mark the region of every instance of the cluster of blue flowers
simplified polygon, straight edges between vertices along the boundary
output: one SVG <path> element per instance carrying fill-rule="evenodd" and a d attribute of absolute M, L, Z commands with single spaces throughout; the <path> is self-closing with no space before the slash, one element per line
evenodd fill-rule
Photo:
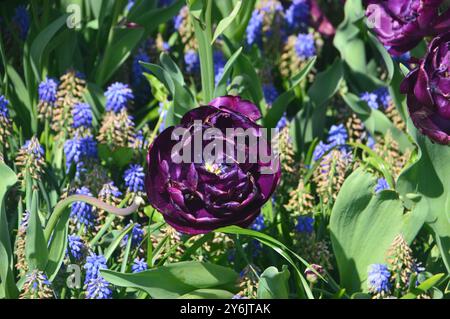
<path fill-rule="evenodd" d="M 9 102 L 5 97 L 6 96 L 0 95 L 0 117 L 4 118 L 9 119 L 9 112 L 8 108 Z"/>
<path fill-rule="evenodd" d="M 25 150 L 27 154 L 30 154 L 35 159 L 40 159 L 44 157 L 45 151 L 44 153 L 44 148 L 40 145 L 39 141 L 35 138 L 33 138 L 33 139 L 25 141 L 24 145 L 22 146 L 22 150 Z"/>
<path fill-rule="evenodd" d="M 221 51 L 215 50 L 214 53 L 213 60 L 214 58 L 214 68 L 215 80 L 215 84 L 217 85 L 222 76 L 224 71 L 224 67 L 226 63 L 223 53 Z"/>
<path fill-rule="evenodd" d="M 133 273 L 136 273 L 144 271 L 148 269 L 148 265 L 146 261 L 144 259 L 136 258 L 134 261 L 133 265 L 132 265 L 131 269 Z"/>
<path fill-rule="evenodd" d="M 310 22 L 310 6 L 308 0 L 294 0 L 289 7 L 285 10 L 279 1 L 273 0 L 264 2 L 262 7 L 257 8 L 253 11 L 246 30 L 246 41 L 249 46 L 257 44 L 260 48 L 263 42 L 263 37 L 271 34 L 264 34 L 263 30 L 265 21 L 265 16 L 271 14 L 275 16 L 276 14 L 284 15 L 285 20 L 281 28 L 283 38 L 285 34 L 302 33 L 306 33 Z M 313 36 L 305 34 L 305 35 L 297 40 L 299 48 L 297 50 L 300 57 L 309 57 L 315 54 L 314 42 L 310 38 L 305 36 Z M 272 26 L 269 27 L 267 32 L 271 33 Z"/>
<path fill-rule="evenodd" d="M 80 261 L 83 258 L 84 254 L 86 248 L 80 236 L 71 234 L 73 235 L 68 235 L 68 247 L 67 251 L 69 255 L 73 257 L 76 261 Z"/>
<path fill-rule="evenodd" d="M 314 230 L 314 218 L 313 218 L 309 216 L 299 216 L 297 219 L 297 223 L 295 227 L 295 228 L 298 233 L 307 234 L 311 234 Z"/>
<path fill-rule="evenodd" d="M 372 92 L 365 92 L 360 95 L 361 100 L 366 102 L 371 109 L 380 109 L 380 106 L 383 110 L 384 109 L 388 107 L 391 101 L 391 98 L 388 89 L 384 87 L 381 87 Z"/>
<path fill-rule="evenodd" d="M 279 94 L 277 90 L 273 84 L 271 83 L 267 83 L 269 84 L 263 84 L 263 87 L 262 87 L 265 100 L 268 105 L 272 105 L 274 101 L 278 98 Z"/>
<path fill-rule="evenodd" d="M 38 87 L 38 91 L 39 101 L 47 103 L 51 105 L 53 105 L 56 101 L 57 97 L 57 93 L 58 83 L 55 79 L 51 78 L 46 78 L 45 80 L 40 83 Z"/>
<path fill-rule="evenodd" d="M 97 157 L 97 146 L 95 141 L 92 136 L 81 137 L 78 135 L 74 135 L 76 136 L 71 139 L 66 140 L 64 146 L 64 151 L 66 158 L 66 172 L 69 172 L 72 164 L 76 166 L 76 177 L 79 177 L 81 172 L 83 171 L 84 163 L 85 159 L 92 159 Z"/>
<path fill-rule="evenodd" d="M 150 58 L 143 48 L 140 48 L 137 53 L 133 58 L 132 67 L 132 83 L 134 87 L 138 87 L 142 82 L 144 79 L 143 72 L 143 68 L 139 62 L 141 61 L 144 62 L 148 63 L 150 62 Z"/>
<path fill-rule="evenodd" d="M 138 164 L 131 164 L 129 168 L 125 171 L 124 175 L 125 187 L 126 185 L 128 191 L 134 193 L 136 193 L 144 190 L 144 182 L 145 174 L 143 168 L 143 167 Z"/>
<path fill-rule="evenodd" d="M 105 93 L 106 101 L 106 111 L 111 111 L 115 113 L 119 113 L 122 109 L 126 108 L 129 103 L 134 99 L 134 95 L 132 91 L 127 84 L 124 84 L 119 82 L 115 82 L 108 87 Z"/>
<path fill-rule="evenodd" d="M 253 230 L 258 231 L 262 231 L 266 226 L 265 227 L 264 217 L 261 213 L 255 220 L 253 223 L 250 228 Z"/>
<path fill-rule="evenodd" d="M 16 7 L 14 15 L 12 19 L 19 30 L 19 35 L 22 40 L 25 40 L 27 36 L 30 26 L 30 16 L 28 12 L 28 11 L 24 5 L 18 5 L 20 6 Z"/>
<path fill-rule="evenodd" d="M 78 103 L 73 106 L 72 111 L 72 117 L 73 121 L 72 126 L 74 128 L 91 128 L 92 126 L 93 115 L 92 112 L 90 105 L 86 103 Z"/>
<path fill-rule="evenodd" d="M 262 45 L 262 29 L 263 25 L 264 15 L 263 11 L 258 10 L 254 10 L 249 21 L 246 31 L 246 38 L 247 44 L 251 46 L 251 45 L 256 44 L 260 46 Z"/>
<path fill-rule="evenodd" d="M 72 203 L 70 217 L 76 224 L 79 229 L 83 226 L 85 231 L 90 228 L 94 226 L 96 216 L 95 216 L 93 207 L 91 205 L 84 202 L 77 202 Z M 75 194 L 80 195 L 92 196 L 92 194 L 87 187 L 83 186 L 75 191 Z"/>
<path fill-rule="evenodd" d="M 390 280 L 391 274 L 386 264 L 373 264 L 369 267 L 367 283 L 369 291 L 373 293 L 387 293 L 391 290 L 391 285 Z"/>
<path fill-rule="evenodd" d="M 115 186 L 114 182 L 111 181 L 111 182 L 104 184 L 102 188 L 99 192 L 99 198 L 106 199 L 115 198 L 119 198 L 122 196 L 122 192 L 120 191 L 118 187 Z"/>
<path fill-rule="evenodd" d="M 191 74 L 195 74 L 199 72 L 200 68 L 200 62 L 198 53 L 194 50 L 190 49 L 191 50 L 186 51 L 184 55 L 184 59 L 186 71 Z"/>
<path fill-rule="evenodd" d="M 278 122 L 276 126 L 276 130 L 277 128 L 279 132 L 280 131 L 288 125 L 288 119 L 286 115 L 286 113 L 285 112 Z"/>
<path fill-rule="evenodd" d="M 112 290 L 110 285 L 100 274 L 99 269 L 107 269 L 106 258 L 102 255 L 97 255 L 93 253 L 86 258 L 86 262 L 84 266 L 86 273 L 85 281 L 86 289 L 86 299 L 110 299 L 112 296 Z"/>
<path fill-rule="evenodd" d="M 316 53 L 315 41 L 313 35 L 311 34 L 304 34 L 300 33 L 297 37 L 294 48 L 297 55 L 300 59 L 305 60 L 315 55 Z"/>
<path fill-rule="evenodd" d="M 285 16 L 287 27 L 291 32 L 297 31 L 298 32 L 305 32 L 309 24 L 310 16 L 310 6 L 308 0 L 293 0 L 292 3 L 285 12 Z"/>
<path fill-rule="evenodd" d="M 143 230 L 141 225 L 137 223 L 133 225 L 133 229 L 131 231 L 131 248 L 135 248 L 136 247 L 142 242 L 144 235 L 144 230 Z M 121 242 L 122 247 L 126 246 L 129 239 L 129 234 L 126 234 L 123 238 Z M 130 227 L 131 223 L 130 221 L 130 224 L 126 227 Z"/>
<path fill-rule="evenodd" d="M 386 190 L 390 188 L 388 183 L 387 183 L 386 179 L 382 178 L 379 178 L 377 181 L 377 183 L 374 188 L 375 193 L 378 193 L 382 191 L 382 190 Z"/>
<path fill-rule="evenodd" d="M 348 139 L 348 134 L 346 128 L 342 123 L 338 125 L 332 125 L 329 131 L 329 134 L 327 140 L 327 144 L 321 141 L 316 147 L 313 153 L 313 157 L 314 161 L 318 160 L 326 153 L 331 149 L 335 147 L 342 150 L 347 150 L 345 145 Z"/>

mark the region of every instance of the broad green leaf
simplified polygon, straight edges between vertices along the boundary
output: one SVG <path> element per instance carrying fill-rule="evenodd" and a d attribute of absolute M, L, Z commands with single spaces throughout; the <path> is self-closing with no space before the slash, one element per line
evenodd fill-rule
<path fill-rule="evenodd" d="M 120 147 L 113 150 L 106 144 L 98 144 L 98 152 L 99 158 L 103 161 L 105 161 L 107 166 L 113 167 L 122 168 L 129 164 L 133 158 L 134 154 L 134 149 L 127 147 Z"/>
<path fill-rule="evenodd" d="M 401 298 L 402 299 L 415 299 L 420 295 L 425 293 L 429 290 L 431 289 L 438 284 L 445 275 L 446 274 L 437 274 L 429 278 L 420 284 L 420 285 L 413 289 Z"/>
<path fill-rule="evenodd" d="M 193 261 L 187 261 L 162 266 L 138 273 L 130 274 L 125 274 L 116 272 L 109 270 L 101 270 L 102 276 L 109 282 L 117 286 L 140 289 L 148 293 L 151 297 L 156 299 L 165 298 L 171 299 L 180 297 L 187 294 L 192 293 L 199 289 L 223 289 L 235 292 L 238 274 L 232 270 L 218 265 Z"/>
<path fill-rule="evenodd" d="M 180 118 L 188 111 L 193 108 L 197 104 L 193 95 L 184 83 L 180 83 L 177 79 L 177 75 L 172 76 L 172 73 L 158 65 L 144 62 L 140 62 L 143 67 L 151 71 L 151 74 L 164 84 L 170 93 L 173 97 L 173 112 Z M 148 79 L 148 75 L 144 73 L 144 77 L 145 75 Z M 150 77 L 149 79 L 150 84 L 152 83 Z M 167 116 L 169 117 L 170 110 Z"/>
<path fill-rule="evenodd" d="M 126 60 L 130 56 L 132 49 L 136 47 L 144 34 L 144 30 L 139 28 L 129 29 L 120 29 L 115 32 L 115 36 L 110 45 L 106 47 L 105 52 L 94 74 L 97 85 L 103 86 L 112 76 L 115 72 Z"/>
<path fill-rule="evenodd" d="M 39 201 L 38 195 L 38 191 L 36 189 L 33 193 L 31 207 L 28 225 L 26 235 L 26 241 L 25 248 L 26 258 L 31 270 L 36 269 L 44 271 L 47 264 L 49 252 L 48 253 L 47 243 L 45 239 L 43 230 L 38 213 Z"/>
<path fill-rule="evenodd" d="M 163 68 L 169 73 L 173 80 L 178 82 L 182 85 L 186 84 L 185 83 L 183 74 L 177 65 L 170 57 L 167 53 L 163 52 L 160 56 L 160 62 Z"/>
<path fill-rule="evenodd" d="M 15 284 L 13 268 L 14 259 L 11 244 L 8 224 L 5 205 L 5 198 L 8 191 L 11 187 L 15 185 L 17 181 L 17 177 L 13 171 L 5 163 L 0 163 L 0 174 L 1 178 L 0 187 L 0 280 L 1 278 L 0 290 L 2 295 L 7 298 L 16 298 L 19 292 Z"/>
<path fill-rule="evenodd" d="M 157 28 L 160 24 L 164 23 L 173 17 L 178 13 L 185 3 L 185 1 L 181 0 L 177 0 L 171 5 L 164 8 L 160 8 L 151 10 L 141 10 L 137 9 L 132 11 L 128 17 L 129 20 L 136 23 L 141 26 L 145 27 L 146 34 L 150 33 Z"/>
<path fill-rule="evenodd" d="M 68 16 L 66 13 L 54 21 L 50 24 L 37 35 L 33 42 L 31 46 L 30 53 L 31 63 L 35 76 L 38 81 L 42 81 L 41 74 L 41 65 L 43 54 L 47 46 L 55 35 L 66 23 Z"/>
<path fill-rule="evenodd" d="M 427 217 L 427 222 L 434 232 L 434 238 L 440 249 L 441 255 L 447 269 L 450 273 L 450 220 L 449 216 L 450 208 L 450 189 L 448 182 L 450 179 L 450 147 L 432 143 L 428 137 L 421 135 L 409 122 L 409 127 L 420 149 L 417 157 L 417 161 L 404 171 L 398 179 L 398 189 L 401 194 L 405 196 L 409 193 L 419 194 L 423 197 L 424 205 L 423 209 Z"/>
<path fill-rule="evenodd" d="M 287 266 L 283 266 L 283 268 L 280 273 L 276 267 L 272 266 L 268 268 L 261 274 L 260 279 L 258 286 L 257 295 L 258 299 L 288 299 L 289 295 L 289 280 L 290 274 Z"/>
<path fill-rule="evenodd" d="M 160 66 L 156 64 L 148 63 L 140 61 L 140 65 L 141 65 L 148 70 L 152 72 L 150 73 L 155 76 L 157 79 L 163 83 L 171 94 L 174 95 L 175 89 L 174 81 L 171 76 L 170 73 Z"/>
<path fill-rule="evenodd" d="M 380 54 L 385 64 L 388 75 L 386 81 L 387 84 L 391 84 L 390 83 L 394 77 L 395 67 L 393 60 L 391 56 L 387 50 L 378 40 L 374 35 L 369 32 L 368 35 L 370 42 L 376 49 Z"/>
<path fill-rule="evenodd" d="M 385 263 L 385 255 L 395 236 L 402 234 L 407 242 L 411 242 L 424 223 L 426 216 L 420 201 L 411 207 L 411 211 L 406 211 L 401 200 L 396 192 L 388 190 L 375 194 L 376 177 L 360 168 L 350 175 L 345 181 L 338 195 L 331 214 L 330 229 L 333 249 L 337 262 L 342 286 L 346 289 L 347 293 L 352 293 L 364 290 L 366 286 L 367 272 L 369 265 L 376 263 Z"/>
<path fill-rule="evenodd" d="M 213 45 L 216 40 L 231 24 L 238 14 L 242 4 L 242 0 L 239 0 L 236 4 L 231 13 L 226 17 L 219 22 L 214 33 L 213 40 L 212 38 L 211 45 Z"/>
<path fill-rule="evenodd" d="M 245 31 L 252 14 L 255 4 L 256 0 L 246 0 L 242 1 L 242 5 L 235 18 L 231 23 L 229 27 L 224 31 L 224 35 L 229 38 L 234 40 L 234 43 L 241 43 L 243 38 L 245 35 Z M 218 8 L 221 13 L 223 18 L 228 17 L 235 7 L 236 3 L 242 0 L 223 0 L 219 1 L 215 1 L 215 4 Z"/>

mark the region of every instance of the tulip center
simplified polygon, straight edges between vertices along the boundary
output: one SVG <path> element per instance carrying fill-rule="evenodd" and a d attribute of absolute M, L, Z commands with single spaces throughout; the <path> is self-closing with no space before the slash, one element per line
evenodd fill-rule
<path fill-rule="evenodd" d="M 222 165 L 215 163 L 206 162 L 204 165 L 204 166 L 207 171 L 216 175 L 218 175 L 222 173 Z"/>

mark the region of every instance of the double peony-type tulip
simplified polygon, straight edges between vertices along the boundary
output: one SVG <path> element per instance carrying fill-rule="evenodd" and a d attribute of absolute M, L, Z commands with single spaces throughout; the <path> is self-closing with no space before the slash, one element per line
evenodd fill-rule
<path fill-rule="evenodd" d="M 408 74 L 402 83 L 401 88 L 401 92 L 407 95 L 407 102 L 410 115 L 415 126 L 432 140 L 438 143 L 447 145 L 450 144 L 450 31 L 433 39 L 428 48 L 428 52 L 421 61 L 418 67 Z"/>
<path fill-rule="evenodd" d="M 366 14 L 378 38 L 389 50 L 392 54 L 399 55 L 412 49 L 425 37 L 437 35 L 450 29 L 450 10 L 440 14 L 439 9 L 444 0 L 366 0 L 367 6 Z"/>
<path fill-rule="evenodd" d="M 259 214 L 263 204 L 270 199 L 279 181 L 281 175 L 278 159 L 275 163 L 258 160 L 254 162 L 249 160 L 253 148 L 249 139 L 243 144 L 236 143 L 237 139 L 230 139 L 226 134 L 227 129 L 250 129 L 255 138 L 260 137 L 262 128 L 254 122 L 261 117 L 259 110 L 254 104 L 239 97 L 226 96 L 217 98 L 206 106 L 201 106 L 186 113 L 181 120 L 180 125 L 169 127 L 156 138 L 150 147 L 147 159 L 148 165 L 146 180 L 146 189 L 149 201 L 164 217 L 166 222 L 180 232 L 191 234 L 206 233 L 218 228 L 230 225 L 249 226 Z M 208 129 L 215 129 L 223 133 L 223 137 L 216 137 L 216 142 L 225 142 L 226 146 L 223 150 L 215 152 L 216 158 L 223 161 L 211 161 L 207 158 L 195 159 L 211 141 L 201 140 L 201 149 L 193 152 L 189 157 L 189 161 L 181 161 L 175 157 L 177 145 L 191 147 L 195 140 L 195 133 L 199 130 L 204 131 Z M 181 139 L 174 138 L 174 134 L 181 129 L 188 133 Z M 244 150 L 245 160 L 239 161 L 236 155 Z M 271 146 L 267 139 L 261 139 L 266 145 L 269 152 L 271 152 Z"/>

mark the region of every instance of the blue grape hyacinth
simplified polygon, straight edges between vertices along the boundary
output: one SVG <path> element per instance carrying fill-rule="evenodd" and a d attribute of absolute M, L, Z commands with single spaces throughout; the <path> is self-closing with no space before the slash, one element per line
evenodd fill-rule
<path fill-rule="evenodd" d="M 141 61 L 144 62 L 148 63 L 150 62 L 150 58 L 148 54 L 141 48 L 133 58 L 132 67 L 132 82 L 133 86 L 139 86 L 143 81 L 145 79 L 143 75 L 143 68 L 139 62 Z"/>
<path fill-rule="evenodd" d="M 382 190 L 386 190 L 390 188 L 388 183 L 387 183 L 386 179 L 382 178 L 379 178 L 377 181 L 377 183 L 374 188 L 375 193 L 378 193 L 382 191 Z"/>
<path fill-rule="evenodd" d="M 315 40 L 312 34 L 304 34 L 300 33 L 297 37 L 294 48 L 297 55 L 297 56 L 303 60 L 310 58 L 316 54 Z"/>
<path fill-rule="evenodd" d="M 378 99 L 377 95 L 375 93 L 365 92 L 361 95 L 360 96 L 361 100 L 366 102 L 370 108 L 374 109 L 378 109 L 379 108 Z"/>
<path fill-rule="evenodd" d="M 200 69 L 200 62 L 198 53 L 194 50 L 188 50 L 184 55 L 184 63 L 185 61 L 186 70 L 188 73 L 193 74 L 197 73 Z"/>
<path fill-rule="evenodd" d="M 72 127 L 74 128 L 78 128 L 82 127 L 84 128 L 88 128 L 92 127 L 92 122 L 93 116 L 91 108 L 89 104 L 85 103 L 78 103 L 73 106 L 72 113 L 73 120 Z"/>
<path fill-rule="evenodd" d="M 133 265 L 132 265 L 131 269 L 133 273 L 136 273 L 144 271 L 148 269 L 148 265 L 146 261 L 144 259 L 136 258 L 134 261 Z"/>
<path fill-rule="evenodd" d="M 293 0 L 291 5 L 288 8 L 285 13 L 285 18 L 288 31 L 291 32 L 295 31 L 304 32 L 306 31 L 309 23 L 310 17 L 310 6 L 308 0 Z"/>
<path fill-rule="evenodd" d="M 79 177 L 81 172 L 83 171 L 84 161 L 88 159 L 96 158 L 97 154 L 97 145 L 95 141 L 92 136 L 81 137 L 77 135 L 71 139 L 66 140 L 64 147 L 64 151 L 66 159 L 66 172 L 70 172 L 69 171 L 73 163 L 76 168 L 76 177 Z"/>
<path fill-rule="evenodd" d="M 97 278 L 93 278 L 88 280 L 86 284 L 86 299 L 111 299 L 112 297 L 112 291 L 110 283 L 106 281 L 103 277 L 99 276 Z"/>
<path fill-rule="evenodd" d="M 84 202 L 78 201 L 73 203 L 71 207 L 70 218 L 76 223 L 78 228 L 85 227 L 85 231 L 90 228 L 94 226 L 94 223 L 96 218 L 93 207 L 89 204 Z M 92 194 L 87 187 L 83 186 L 75 191 L 75 194 L 80 195 L 92 196 Z"/>
<path fill-rule="evenodd" d="M 254 10 L 249 21 L 246 31 L 246 38 L 247 44 L 251 46 L 251 45 L 255 44 L 260 45 L 262 44 L 262 29 L 264 17 L 264 13 L 263 12 L 258 10 Z"/>
<path fill-rule="evenodd" d="M 85 283 L 87 283 L 90 279 L 94 279 L 98 278 L 100 275 L 99 269 L 107 269 L 107 267 L 106 258 L 102 255 L 98 255 L 94 253 L 92 253 L 86 258 L 86 262 L 84 266 L 86 273 Z"/>
<path fill-rule="evenodd" d="M 131 247 L 134 248 L 138 246 L 142 241 L 144 236 L 144 230 L 143 230 L 141 225 L 137 223 L 133 225 L 133 229 L 131 231 Z M 123 238 L 121 242 L 121 246 L 124 247 L 126 246 L 129 238 L 129 233 L 127 233 Z M 126 226 L 130 228 L 130 225 Z"/>
<path fill-rule="evenodd" d="M 255 220 L 253 223 L 250 228 L 253 230 L 258 231 L 262 231 L 266 226 L 265 227 L 264 217 L 261 213 Z"/>
<path fill-rule="evenodd" d="M 57 93 L 58 83 L 55 79 L 51 78 L 47 78 L 39 84 L 38 89 L 39 101 L 44 102 L 50 104 L 54 104 L 56 101 L 57 97 Z"/>
<path fill-rule="evenodd" d="M 315 148 L 313 154 L 313 159 L 314 161 L 318 161 L 321 158 L 330 150 L 330 145 L 328 144 L 323 143 L 325 142 L 320 141 Z"/>
<path fill-rule="evenodd" d="M 125 171 L 124 175 L 125 187 L 126 185 L 128 191 L 131 192 L 136 193 L 144 190 L 144 181 L 145 175 L 143 167 L 138 164 L 133 164 Z"/>
<path fill-rule="evenodd" d="M 132 91 L 127 84 L 122 83 L 118 82 L 115 82 L 108 87 L 105 93 L 106 101 L 106 107 L 105 107 L 107 111 L 112 111 L 115 113 L 119 113 L 122 109 L 126 108 L 129 103 L 134 99 L 134 95 Z"/>
<path fill-rule="evenodd" d="M 266 100 L 267 104 L 272 105 L 274 101 L 278 98 L 278 92 L 273 84 L 269 83 L 270 84 L 263 84 L 263 87 L 262 87 L 265 100 Z"/>
<path fill-rule="evenodd" d="M 84 254 L 86 248 L 80 236 L 71 234 L 73 235 L 68 235 L 68 246 L 67 251 L 69 255 L 73 257 L 76 261 L 80 261 L 83 258 Z"/>
<path fill-rule="evenodd" d="M 16 26 L 18 27 L 19 31 L 19 35 L 22 40 L 25 40 L 27 36 L 30 26 L 30 16 L 28 11 L 24 5 L 18 5 L 20 6 L 16 7 L 14 15 L 12 19 Z"/>
<path fill-rule="evenodd" d="M 327 142 L 334 146 L 341 146 L 346 144 L 348 138 L 348 134 L 344 124 L 341 124 L 337 125 L 332 125 L 329 131 Z"/>
<path fill-rule="evenodd" d="M 384 109 L 388 107 L 391 101 L 391 97 L 389 91 L 386 87 L 382 87 L 375 90 L 374 93 L 377 97 L 377 102 L 378 100 L 379 105 L 381 105 Z"/>
<path fill-rule="evenodd" d="M 297 223 L 295 227 L 296 231 L 299 233 L 307 234 L 311 234 L 314 230 L 314 218 L 307 216 L 299 216 L 297 219 Z"/>
<path fill-rule="evenodd" d="M 224 71 L 224 67 L 226 63 L 225 58 L 222 52 L 220 51 L 215 51 L 214 54 L 214 68 L 215 80 L 215 84 L 217 85 L 222 76 Z"/>
<path fill-rule="evenodd" d="M 9 102 L 5 97 L 6 96 L 0 95 L 0 117 L 2 117 L 8 119 L 9 119 L 9 112 L 8 108 Z"/>
<path fill-rule="evenodd" d="M 391 288 L 390 280 L 391 274 L 386 264 L 373 264 L 369 266 L 367 283 L 369 291 L 373 293 L 388 293 Z"/>

